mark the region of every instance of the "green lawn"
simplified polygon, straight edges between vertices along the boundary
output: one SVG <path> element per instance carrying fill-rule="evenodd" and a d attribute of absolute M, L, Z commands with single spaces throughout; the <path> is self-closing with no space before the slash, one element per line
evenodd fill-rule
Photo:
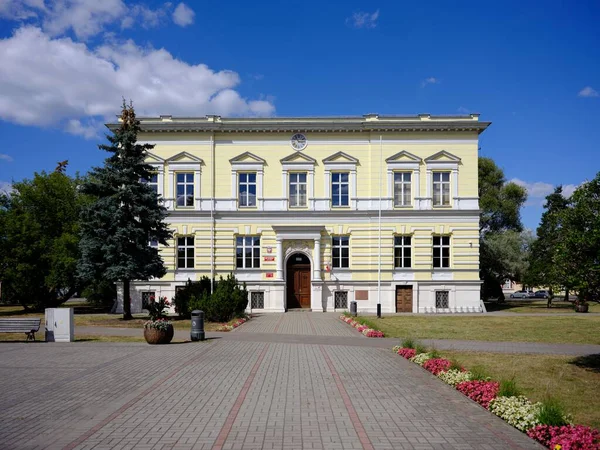
<path fill-rule="evenodd" d="M 493 379 L 497 380 L 514 378 L 518 386 L 527 397 L 533 401 L 542 401 L 547 395 L 557 398 L 565 408 L 566 412 L 572 414 L 575 423 L 587 425 L 596 428 L 600 427 L 600 361 L 600 355 L 576 358 L 566 356 L 544 355 L 501 354 L 451 351 L 439 351 L 444 357 L 457 360 L 467 369 L 477 366 L 484 368 L 486 373 Z"/>
<path fill-rule="evenodd" d="M 506 299 L 505 303 L 498 303 L 495 301 L 486 302 L 485 304 L 487 311 L 491 312 L 496 311 L 502 311 L 514 313 L 542 313 L 547 314 L 560 313 L 579 314 L 574 311 L 574 306 L 572 302 L 554 300 L 550 308 L 547 307 L 547 300 L 536 300 Z M 600 303 L 589 303 L 589 312 L 600 313 Z"/>
<path fill-rule="evenodd" d="M 380 320 L 372 316 L 359 316 L 359 321 L 384 332 L 386 337 L 411 337 L 425 339 L 447 339 L 497 341 L 531 342 L 590 344 L 600 344 L 600 315 L 575 314 L 571 316 L 557 316 L 553 315 L 543 316 L 495 316 L 482 314 L 481 316 L 457 316 L 435 315 L 401 316 L 383 316 Z"/>

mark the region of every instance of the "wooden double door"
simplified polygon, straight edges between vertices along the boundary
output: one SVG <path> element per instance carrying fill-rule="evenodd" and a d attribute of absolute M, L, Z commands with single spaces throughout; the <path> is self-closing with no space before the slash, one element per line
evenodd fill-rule
<path fill-rule="evenodd" d="M 288 260 L 286 271 L 287 305 L 287 308 L 311 308 L 311 291 L 310 260 L 304 255 L 299 253 L 290 256 Z"/>
<path fill-rule="evenodd" d="M 413 294 L 412 286 L 400 285 L 396 285 L 396 312 L 412 312 Z"/>

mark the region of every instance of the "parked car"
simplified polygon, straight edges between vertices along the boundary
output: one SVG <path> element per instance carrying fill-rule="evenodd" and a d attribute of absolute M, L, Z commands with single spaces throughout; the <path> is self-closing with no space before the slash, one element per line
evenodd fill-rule
<path fill-rule="evenodd" d="M 529 292 L 528 290 L 528 297 L 531 298 L 535 298 L 535 292 L 530 290 Z"/>
<path fill-rule="evenodd" d="M 516 291 L 511 294 L 510 293 L 510 298 L 529 298 L 529 294 L 528 292 L 524 290 L 519 290 L 521 291 Z"/>
<path fill-rule="evenodd" d="M 546 290 L 539 290 L 535 292 L 535 298 L 541 298 L 545 299 L 549 298 L 550 295 L 548 291 Z"/>

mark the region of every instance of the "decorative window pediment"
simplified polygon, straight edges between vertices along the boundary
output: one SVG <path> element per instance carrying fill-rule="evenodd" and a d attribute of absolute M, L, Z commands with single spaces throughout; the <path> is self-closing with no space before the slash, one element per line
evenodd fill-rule
<path fill-rule="evenodd" d="M 299 152 L 295 152 L 281 159 L 280 162 L 283 164 L 310 164 L 314 165 L 318 162 L 315 159 L 303 153 Z"/>
<path fill-rule="evenodd" d="M 229 160 L 232 165 L 250 164 L 257 165 L 264 165 L 267 163 L 264 159 L 257 156 L 250 152 L 245 152 Z"/>
<path fill-rule="evenodd" d="M 344 152 L 340 151 L 323 159 L 323 163 L 328 165 L 335 164 L 356 165 L 360 162 L 358 159 Z"/>
<path fill-rule="evenodd" d="M 145 162 L 152 165 L 162 164 L 166 161 L 165 160 L 154 154 L 149 152 L 147 152 L 147 154 Z"/>
<path fill-rule="evenodd" d="M 422 159 L 411 153 L 406 151 L 401 151 L 390 157 L 385 160 L 387 164 L 397 163 L 395 164 L 401 163 L 420 164 L 422 161 Z"/>
<path fill-rule="evenodd" d="M 439 152 L 424 159 L 425 163 L 429 165 L 434 164 L 442 164 L 446 163 L 455 164 L 459 164 L 461 160 L 460 158 L 444 150 Z"/>
<path fill-rule="evenodd" d="M 203 165 L 203 161 L 202 159 L 184 151 L 177 154 L 171 157 L 166 160 L 169 164 L 198 164 Z"/>

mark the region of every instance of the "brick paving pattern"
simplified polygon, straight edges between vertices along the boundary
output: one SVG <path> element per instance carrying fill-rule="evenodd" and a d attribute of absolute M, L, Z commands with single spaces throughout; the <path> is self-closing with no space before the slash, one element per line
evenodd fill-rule
<path fill-rule="evenodd" d="M 289 313 L 257 315 L 250 321 L 243 326 L 236 330 L 236 333 L 270 333 L 296 335 L 319 336 L 346 336 L 353 337 L 360 336 L 358 332 L 339 320 L 339 313 L 335 313 L 289 312 Z"/>
<path fill-rule="evenodd" d="M 0 344 L 0 448 L 5 449 L 224 449 L 466 449 L 541 448 L 531 440 L 419 367 L 395 355 L 387 348 L 353 345 L 379 340 L 365 338 L 331 314 L 292 313 L 276 319 L 255 320 L 257 334 L 245 329 L 252 321 L 233 332 L 205 342 L 152 346 L 134 343 Z M 268 326 L 278 330 L 275 334 L 264 333 Z M 325 330 L 336 335 L 319 335 Z M 299 335 L 288 334 L 297 330 Z"/>

